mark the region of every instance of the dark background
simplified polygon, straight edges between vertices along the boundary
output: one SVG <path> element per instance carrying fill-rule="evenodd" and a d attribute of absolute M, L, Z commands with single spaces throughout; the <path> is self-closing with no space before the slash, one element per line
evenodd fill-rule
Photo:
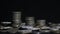
<path fill-rule="evenodd" d="M 44 0 L 40 1 L 42 0 L 3 0 L 3 5 L 2 9 L 3 9 L 0 13 L 0 20 L 3 21 L 12 21 L 12 12 L 15 11 L 21 11 L 22 13 L 22 19 L 27 16 L 33 16 L 37 19 L 47 19 L 45 20 L 50 21 L 54 23 L 59 23 L 60 21 L 60 13 L 57 11 L 59 11 L 59 7 L 57 6 L 59 6 L 58 2 L 60 1 L 55 1 L 57 0 L 53 1 L 48 0 L 50 1 L 46 0 L 42 1 Z"/>
<path fill-rule="evenodd" d="M 22 19 L 23 21 L 25 17 L 30 16 L 34 16 L 36 20 L 37 19 L 46 19 L 48 23 L 50 21 L 53 23 L 60 23 L 60 6 L 59 8 L 60 4 L 59 5 L 60 1 L 56 0 L 3 0 L 1 4 L 3 5 L 2 9 L 1 7 L 2 11 L 0 9 L 0 22 L 3 21 L 12 21 L 12 15 L 13 17 L 12 12 L 15 11 L 21 11 L 22 13 Z M 4 34 L 5 34 L 5 33 L 4 32 Z"/>

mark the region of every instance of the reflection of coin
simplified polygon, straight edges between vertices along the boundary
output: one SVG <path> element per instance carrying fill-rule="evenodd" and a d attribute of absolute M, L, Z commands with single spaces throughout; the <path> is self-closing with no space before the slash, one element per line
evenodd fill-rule
<path fill-rule="evenodd" d="M 8 32 L 13 33 L 15 33 L 19 30 L 16 28 L 11 28 Z"/>
<path fill-rule="evenodd" d="M 52 31 L 50 32 L 57 33 L 59 34 L 60 32 L 60 31 Z"/>
<path fill-rule="evenodd" d="M 1 30 L 1 32 L 7 32 L 7 30 Z"/>
<path fill-rule="evenodd" d="M 56 33 L 60 33 L 60 31 L 56 31 Z"/>

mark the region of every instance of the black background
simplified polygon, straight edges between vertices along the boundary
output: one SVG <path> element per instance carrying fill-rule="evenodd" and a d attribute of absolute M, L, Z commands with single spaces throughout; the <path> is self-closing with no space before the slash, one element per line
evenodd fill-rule
<path fill-rule="evenodd" d="M 3 9 L 0 13 L 0 20 L 3 21 L 11 21 L 12 19 L 12 12 L 15 11 L 21 11 L 22 13 L 22 19 L 25 17 L 29 16 L 33 16 L 37 19 L 47 19 L 45 20 L 49 21 L 56 23 L 59 23 L 60 21 L 60 13 L 57 11 L 59 11 L 59 7 L 57 6 L 59 6 L 58 1 L 54 0 L 56 1 L 52 1 L 48 0 L 50 1 L 46 0 L 42 1 L 44 0 L 3 0 L 3 5 L 2 9 Z"/>
<path fill-rule="evenodd" d="M 53 23 L 60 23 L 60 6 L 59 8 L 60 4 L 59 5 L 60 1 L 56 0 L 52 1 L 53 0 L 3 0 L 1 4 L 4 6 L 2 8 L 1 7 L 2 11 L 0 10 L 0 22 L 3 21 L 12 21 L 12 15 L 13 17 L 12 12 L 15 11 L 21 11 L 22 13 L 22 19 L 23 21 L 25 17 L 30 16 L 34 16 L 36 20 L 37 19 L 45 19 L 49 22 L 50 21 Z M 2 3 L 3 3 L 4 4 L 2 4 Z M 5 34 L 5 33 L 4 32 L 4 34 Z"/>

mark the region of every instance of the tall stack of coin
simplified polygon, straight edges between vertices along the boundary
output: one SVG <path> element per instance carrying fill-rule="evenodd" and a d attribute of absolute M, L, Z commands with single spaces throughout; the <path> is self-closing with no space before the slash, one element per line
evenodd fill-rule
<path fill-rule="evenodd" d="M 10 29 L 9 32 L 12 33 L 16 33 L 20 27 L 21 21 L 21 12 L 13 12 L 13 23 L 12 26 L 14 27 Z"/>
<path fill-rule="evenodd" d="M 19 27 L 21 23 L 21 12 L 13 12 L 13 27 Z"/>

